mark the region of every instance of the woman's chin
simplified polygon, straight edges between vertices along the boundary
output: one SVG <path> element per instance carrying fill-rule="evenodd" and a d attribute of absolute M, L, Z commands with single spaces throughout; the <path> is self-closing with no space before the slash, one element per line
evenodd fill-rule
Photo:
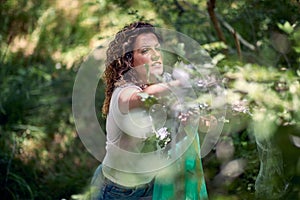
<path fill-rule="evenodd" d="M 158 68 L 153 68 L 151 72 L 151 75 L 156 76 L 154 77 L 161 76 L 162 76 L 163 72 L 163 70 L 160 66 L 160 68 L 156 67 Z"/>

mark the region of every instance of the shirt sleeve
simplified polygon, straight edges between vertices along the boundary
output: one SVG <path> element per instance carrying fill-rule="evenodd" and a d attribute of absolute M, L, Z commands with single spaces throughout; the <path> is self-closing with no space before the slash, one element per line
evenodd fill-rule
<path fill-rule="evenodd" d="M 146 138 L 152 135 L 152 124 L 151 119 L 147 110 L 143 108 L 138 108 L 130 109 L 128 113 L 124 114 L 120 111 L 119 106 L 118 100 L 122 91 L 126 89 L 131 89 L 132 94 L 136 92 L 138 90 L 142 91 L 140 88 L 134 85 L 130 85 L 132 86 L 120 87 L 116 88 L 112 96 L 110 108 L 110 111 L 112 115 L 113 119 L 120 130 L 125 133 L 131 136 L 139 138 Z"/>

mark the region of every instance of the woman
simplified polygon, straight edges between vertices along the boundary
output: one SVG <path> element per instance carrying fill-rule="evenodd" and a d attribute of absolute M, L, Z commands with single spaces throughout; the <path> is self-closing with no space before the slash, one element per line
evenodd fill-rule
<path fill-rule="evenodd" d="M 142 22 L 137 22 L 125 27 L 117 33 L 114 39 L 109 45 L 107 52 L 106 67 L 104 74 L 104 78 L 106 85 L 105 101 L 102 110 L 103 114 L 107 117 L 106 127 L 107 137 L 106 155 L 102 163 L 95 172 L 92 182 L 96 190 L 94 198 L 99 199 L 125 199 L 129 200 L 144 199 L 152 199 L 154 186 L 154 177 L 158 174 L 154 171 L 142 170 L 147 162 L 134 156 L 135 155 L 143 152 L 145 148 L 145 142 L 148 138 L 153 136 L 153 122 L 150 118 L 141 94 L 146 94 L 157 98 L 169 93 L 169 88 L 173 86 L 180 86 L 184 82 L 179 80 L 170 80 L 169 75 L 164 72 L 162 55 L 160 49 L 161 41 L 160 36 L 156 33 L 154 28 L 151 24 Z M 160 80 L 166 80 L 163 84 Z M 163 187 L 160 187 L 161 192 Z"/>

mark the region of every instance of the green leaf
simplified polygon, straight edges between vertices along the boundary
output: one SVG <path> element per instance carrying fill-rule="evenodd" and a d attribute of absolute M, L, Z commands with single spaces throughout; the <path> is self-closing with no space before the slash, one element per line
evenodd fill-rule
<path fill-rule="evenodd" d="M 157 150 L 157 146 L 156 137 L 155 135 L 152 136 L 147 138 L 144 143 L 144 146 L 141 152 L 145 153 L 152 152 Z"/>
<path fill-rule="evenodd" d="M 277 25 L 279 28 L 280 29 L 285 32 L 285 33 L 290 34 L 294 31 L 294 27 L 287 21 L 283 24 L 277 23 Z"/>
<path fill-rule="evenodd" d="M 298 53 L 300 53 L 300 47 L 294 47 L 294 50 Z"/>

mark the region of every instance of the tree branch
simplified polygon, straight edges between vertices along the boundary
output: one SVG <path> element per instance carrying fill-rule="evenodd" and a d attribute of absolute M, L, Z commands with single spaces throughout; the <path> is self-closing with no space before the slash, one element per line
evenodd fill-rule
<path fill-rule="evenodd" d="M 174 0 L 174 2 L 176 6 L 179 10 L 179 16 L 181 16 L 184 11 L 185 11 L 183 7 L 181 6 L 177 0 Z"/>
<path fill-rule="evenodd" d="M 242 54 L 240 45 L 240 41 L 238 39 L 237 34 L 235 31 L 233 35 L 234 36 L 235 42 L 235 44 L 237 48 L 237 52 L 240 60 L 242 60 Z"/>
<path fill-rule="evenodd" d="M 215 0 L 207 0 L 207 8 L 210 18 L 217 33 L 218 38 L 226 44 L 226 41 L 222 31 L 214 10 L 215 8 Z"/>
<path fill-rule="evenodd" d="M 215 7 L 215 0 L 207 0 L 207 8 L 210 18 L 213 23 L 215 29 L 216 29 L 219 39 L 225 43 L 225 38 L 222 32 L 220 26 L 220 22 L 235 38 L 236 39 L 246 47 L 251 50 L 254 51 L 256 50 L 256 47 L 247 41 L 228 23 L 217 13 L 216 13 L 214 9 Z M 197 8 L 193 6 L 188 2 L 185 1 L 183 2 L 191 8 L 198 11 L 199 12 L 203 12 Z"/>
<path fill-rule="evenodd" d="M 256 49 L 256 47 L 247 41 L 238 33 L 236 31 L 233 27 L 224 20 L 222 18 L 220 15 L 216 14 L 217 19 L 218 19 L 227 30 L 234 35 L 236 35 L 235 37 L 245 46 L 251 50 L 255 51 Z"/>

